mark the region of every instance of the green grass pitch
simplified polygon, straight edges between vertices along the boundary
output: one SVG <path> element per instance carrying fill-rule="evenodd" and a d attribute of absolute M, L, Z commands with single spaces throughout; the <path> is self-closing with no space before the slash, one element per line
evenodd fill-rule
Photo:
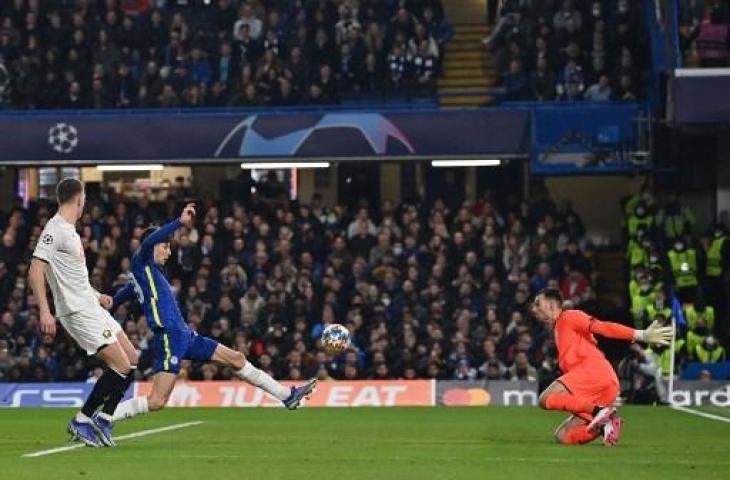
<path fill-rule="evenodd" d="M 560 446 L 553 442 L 552 430 L 565 416 L 532 408 L 443 408 L 305 409 L 291 412 L 280 409 L 170 409 L 117 424 L 116 436 L 190 421 L 203 421 L 196 426 L 120 441 L 116 449 L 83 448 L 35 458 L 24 458 L 20 455 L 66 445 L 65 423 L 73 411 L 61 409 L 0 409 L 0 478 L 4 480 L 58 480 L 77 479 L 172 480 L 283 479 L 342 480 L 479 479 L 580 480 L 697 479 L 727 479 L 730 471 L 730 424 L 663 408 L 625 407 L 620 410 L 626 421 L 621 444 L 613 449 L 596 444 L 576 447 Z"/>

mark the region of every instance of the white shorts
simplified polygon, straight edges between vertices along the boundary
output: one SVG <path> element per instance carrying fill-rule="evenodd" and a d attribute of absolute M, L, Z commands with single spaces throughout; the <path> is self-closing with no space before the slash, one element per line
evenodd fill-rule
<path fill-rule="evenodd" d="M 96 354 L 101 347 L 112 344 L 117 341 L 117 333 L 122 330 L 118 322 L 111 316 L 109 312 L 99 305 L 97 309 L 80 311 L 58 318 L 60 322 L 66 330 L 82 349 L 86 351 L 89 356 Z"/>

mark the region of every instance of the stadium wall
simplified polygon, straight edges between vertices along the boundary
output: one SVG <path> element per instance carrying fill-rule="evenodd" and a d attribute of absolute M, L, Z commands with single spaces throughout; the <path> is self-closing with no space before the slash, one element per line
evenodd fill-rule
<path fill-rule="evenodd" d="M 611 243 L 616 244 L 622 241 L 622 223 L 623 217 L 620 208 L 620 199 L 638 192 L 644 181 L 644 177 L 634 177 L 581 176 L 577 177 L 547 177 L 545 183 L 554 199 L 561 203 L 568 202 L 580 216 L 587 230 L 600 239 L 608 239 Z"/>

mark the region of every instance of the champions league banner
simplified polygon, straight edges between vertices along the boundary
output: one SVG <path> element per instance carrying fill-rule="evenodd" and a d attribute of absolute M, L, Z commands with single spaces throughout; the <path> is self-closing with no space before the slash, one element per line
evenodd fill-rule
<path fill-rule="evenodd" d="M 529 111 L 524 109 L 460 110 L 420 110 L 403 111 L 313 111 L 291 110 L 262 113 L 243 112 L 150 112 L 98 113 L 78 112 L 0 113 L 0 164 L 24 164 L 46 162 L 77 164 L 158 161 L 169 163 L 211 163 L 250 159 L 323 158 L 343 160 L 368 157 L 490 156 L 526 155 L 529 129 Z"/>

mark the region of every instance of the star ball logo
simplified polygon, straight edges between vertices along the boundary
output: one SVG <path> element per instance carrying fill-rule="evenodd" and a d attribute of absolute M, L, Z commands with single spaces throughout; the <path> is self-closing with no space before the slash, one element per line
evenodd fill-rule
<path fill-rule="evenodd" d="M 342 154 L 354 154 L 381 155 L 390 153 L 413 154 L 416 150 L 404 132 L 395 124 L 383 115 L 374 113 L 337 113 L 311 115 L 289 118 L 276 115 L 267 116 L 251 115 L 232 128 L 216 149 L 214 157 L 236 156 L 240 157 L 253 156 L 287 157 L 315 153 L 320 155 L 324 151 L 336 151 Z M 351 140 L 360 145 L 355 147 Z M 328 136 L 320 136 L 328 132 Z"/>
<path fill-rule="evenodd" d="M 64 123 L 58 123 L 50 128 L 48 135 L 48 143 L 55 152 L 63 154 L 69 154 L 78 146 L 79 140 L 78 130 L 72 125 Z"/>

